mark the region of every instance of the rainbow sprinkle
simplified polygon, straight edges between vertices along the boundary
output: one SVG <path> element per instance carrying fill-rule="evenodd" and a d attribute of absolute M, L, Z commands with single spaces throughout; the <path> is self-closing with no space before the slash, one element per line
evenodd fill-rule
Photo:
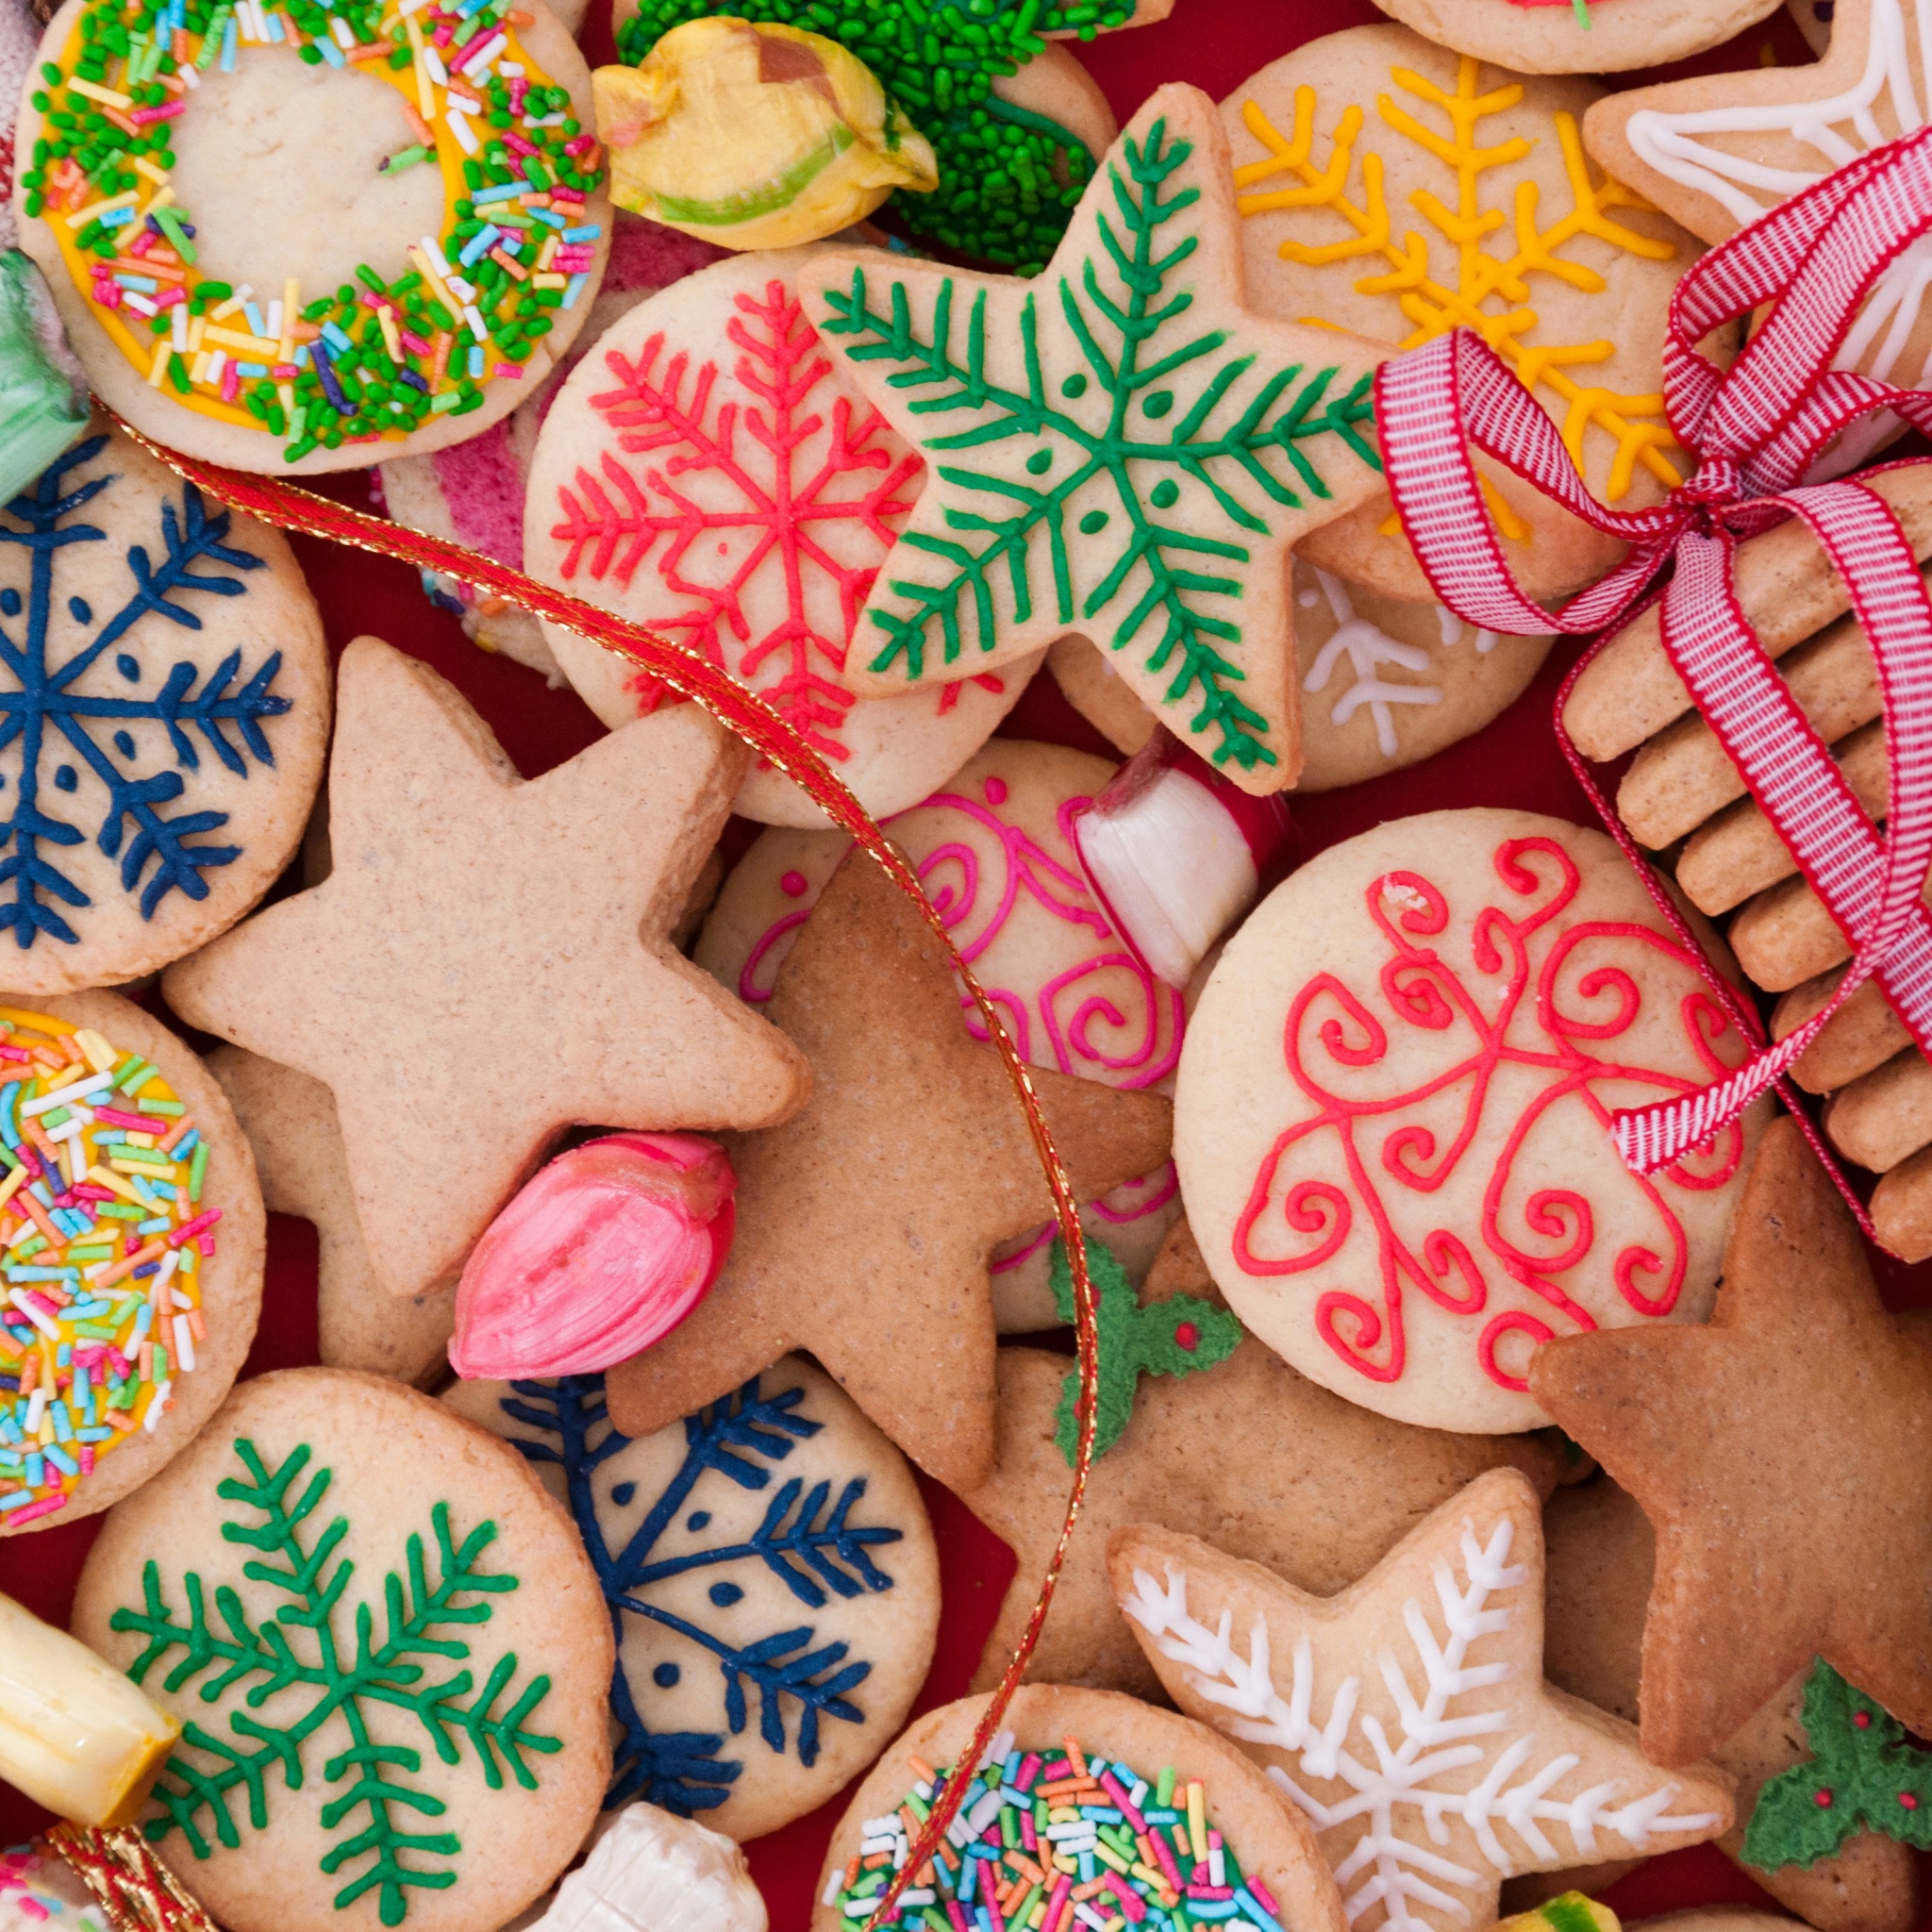
<path fill-rule="evenodd" d="M 23 179 L 29 217 L 46 217 L 73 277 L 108 336 L 156 389 L 165 384 L 198 413 L 283 439 L 283 460 L 293 463 L 319 447 L 405 437 L 437 417 L 478 408 L 491 381 L 519 379 L 558 310 L 574 308 L 594 268 L 603 225 L 586 218 L 588 199 L 603 179 L 599 143 L 573 116 L 570 96 L 527 60 L 516 34 L 533 19 L 503 0 L 292 0 L 271 11 L 262 0 L 90 0 L 58 62 L 43 63 L 33 105 L 45 117 Z M 409 250 L 413 267 L 391 281 L 362 264 L 354 281 L 308 301 L 291 279 L 275 299 L 199 274 L 195 225 L 171 187 L 171 130 L 211 64 L 231 73 L 241 47 L 291 44 L 306 63 L 360 67 L 399 90 L 414 140 L 382 164 L 386 174 L 434 160 L 444 177 L 444 225 Z"/>
<path fill-rule="evenodd" d="M 1204 1786 L 1167 1768 L 1151 1783 L 1126 1763 L 1085 1755 L 1073 1737 L 1052 1759 L 1016 1749 L 1011 1732 L 1000 1734 L 976 1773 L 940 1851 L 902 1893 L 894 1919 L 874 1924 L 877 1898 L 899 1871 L 953 1771 L 935 1772 L 916 1757 L 908 1760 L 917 1781 L 896 1812 L 864 1821 L 858 1854 L 832 1875 L 823 1900 L 850 1924 L 882 1932 L 885 1925 L 931 1932 L 1186 1932 L 1187 1927 L 1236 1921 L 1265 1932 L 1282 1932 L 1274 1901 L 1258 1878 L 1243 1874 L 1232 1850 L 1208 1822 Z"/>
<path fill-rule="evenodd" d="M 207 1333 L 201 1310 L 200 1262 L 213 1255 L 221 1208 L 200 1207 L 210 1150 L 186 1108 L 152 1063 L 92 1032 L 43 1014 L 0 1008 L 0 1523 L 11 1528 L 58 1510 L 102 1456 L 139 1431 L 155 1429 L 169 1407 L 174 1377 L 192 1371 Z"/>

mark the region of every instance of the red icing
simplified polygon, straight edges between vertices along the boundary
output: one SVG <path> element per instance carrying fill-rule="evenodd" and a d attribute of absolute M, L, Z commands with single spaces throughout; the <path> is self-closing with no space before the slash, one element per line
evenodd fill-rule
<path fill-rule="evenodd" d="M 1380 1263 L 1380 1305 L 1339 1288 L 1319 1295 L 1316 1328 L 1339 1357 L 1365 1377 L 1392 1384 L 1406 1372 L 1403 1294 L 1411 1288 L 1454 1316 L 1490 1316 L 1475 1337 L 1478 1363 L 1495 1384 L 1521 1391 L 1524 1379 L 1497 1358 L 1499 1344 L 1513 1335 L 1539 1343 L 1565 1325 L 1585 1330 L 1597 1324 L 1555 1278 L 1592 1259 L 1598 1216 L 1590 1199 L 1570 1186 L 1543 1185 L 1522 1196 L 1514 1182 L 1518 1168 L 1537 1169 L 1537 1128 L 1558 1111 L 1585 1108 L 1606 1137 L 1614 1110 L 1692 1091 L 1726 1068 L 1712 1047 L 1731 1024 L 1697 981 L 1695 961 L 1663 934 L 1628 922 L 1560 921 L 1581 883 L 1574 860 L 1553 839 L 1507 840 L 1492 855 L 1507 904 L 1483 907 L 1473 923 L 1467 974 L 1421 941 L 1447 930 L 1450 908 L 1439 889 L 1416 873 L 1392 872 L 1369 884 L 1365 903 L 1391 953 L 1378 971 L 1379 992 L 1407 1046 L 1434 1040 L 1436 1070 L 1410 1090 L 1391 1094 L 1348 1076 L 1378 1068 L 1391 1044 L 1386 1024 L 1334 974 L 1316 974 L 1292 1001 L 1283 1034 L 1290 1075 L 1317 1110 L 1281 1134 L 1261 1165 L 1233 1235 L 1234 1260 L 1252 1276 L 1294 1276 L 1341 1252 L 1359 1211 L 1374 1225 Z M 1742 1156 L 1741 1128 L 1735 1124 L 1659 1177 L 1628 1174 L 1613 1162 L 1605 1174 L 1646 1203 L 1654 1232 L 1607 1258 L 1611 1276 L 1627 1306 L 1643 1316 L 1666 1316 L 1675 1305 L 1685 1276 L 1687 1238 L 1657 1181 L 1701 1191 L 1726 1184 Z M 1690 1078 L 1604 1056 L 1604 1044 L 1626 1033 L 1642 1008 L 1632 950 L 1684 969 L 1676 1019 L 1702 1074 Z M 1468 1158 L 1489 1160 L 1476 1255 L 1458 1232 L 1426 1225 L 1429 1200 Z M 1333 1135 L 1349 1184 L 1313 1177 L 1277 1188 L 1292 1150 L 1315 1135 Z M 1536 1298 L 1528 1307 L 1500 1306 L 1508 1282 Z M 1486 1118 L 1496 1105 L 1518 1110 L 1482 1141 Z"/>

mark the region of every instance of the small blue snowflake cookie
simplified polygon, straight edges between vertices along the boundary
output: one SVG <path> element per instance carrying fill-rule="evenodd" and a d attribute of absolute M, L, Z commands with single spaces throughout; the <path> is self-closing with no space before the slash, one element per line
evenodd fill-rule
<path fill-rule="evenodd" d="M 939 1607 L 937 1554 L 927 1516 L 907 1461 L 827 1374 L 799 1357 L 788 1357 L 719 1403 L 647 1438 L 624 1438 L 608 1422 L 602 1375 L 458 1383 L 442 1399 L 512 1442 L 574 1515 L 602 1585 L 619 1643 L 610 1697 L 615 1757 L 608 1805 L 646 1800 L 743 1840 L 775 1829 L 828 1800 L 875 1757 L 898 1731 L 931 1663 Z"/>
<path fill-rule="evenodd" d="M 320 617 L 289 545 L 278 533 L 205 498 L 121 435 L 100 424 L 0 510 L 0 981 L 15 992 L 44 995 L 128 981 L 157 970 L 225 931 L 258 901 L 295 852 L 320 781 L 329 736 L 330 671 Z"/>

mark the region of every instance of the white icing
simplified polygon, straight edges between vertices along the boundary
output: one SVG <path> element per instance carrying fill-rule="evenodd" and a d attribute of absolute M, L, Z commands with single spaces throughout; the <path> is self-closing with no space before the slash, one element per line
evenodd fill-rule
<path fill-rule="evenodd" d="M 1309 1637 L 1297 1641 L 1289 1697 L 1275 1690 L 1266 1618 L 1256 1618 L 1245 1659 L 1231 1641 L 1232 1613 L 1224 1608 L 1214 1629 L 1188 1614 L 1186 1573 L 1170 1564 L 1165 1590 L 1138 1569 L 1124 1610 L 1148 1632 L 1161 1655 L 1182 1665 L 1194 1693 L 1229 1713 L 1219 1726 L 1230 1736 L 1296 1755 L 1303 1777 L 1342 1784 L 1344 1793 L 1325 1803 L 1274 1765 L 1268 1774 L 1307 1812 L 1318 1833 L 1364 1818 L 1368 1827 L 1335 1870 L 1351 1924 L 1379 1903 L 1391 1926 L 1435 1932 L 1438 1922 L 1412 1907 L 1467 1922 L 1468 1908 L 1441 1885 L 1477 1886 L 1484 1875 L 1446 1855 L 1448 1818 L 1467 1825 L 1494 1874 L 1556 1868 L 1622 1854 L 1599 1842 L 1599 1833 L 1613 1834 L 1641 1855 L 1655 1833 L 1705 1832 L 1721 1822 L 1716 1814 L 1667 1815 L 1677 1785 L 1668 1780 L 1612 1808 L 1625 1780 L 1614 1777 L 1562 1800 L 1548 1794 L 1582 1760 L 1561 1752 L 1519 1779 L 1538 1749 L 1534 1731 L 1507 1737 L 1510 1710 L 1459 1708 L 1460 1701 L 1508 1677 L 1509 1663 L 1468 1664 L 1472 1643 L 1507 1628 L 1512 1610 L 1491 1598 L 1529 1583 L 1530 1570 L 1507 1565 L 1514 1523 L 1505 1515 L 1481 1544 L 1468 1528 L 1461 1537 L 1461 1577 L 1441 1562 L 1433 1572 L 1440 1616 L 1433 1621 L 1415 1598 L 1403 1605 L 1413 1659 L 1388 1653 L 1374 1659 L 1401 1716 L 1394 1740 L 1374 1714 L 1357 1718 L 1361 1679 L 1346 1676 L 1335 1691 L 1324 1722 L 1314 1711 L 1315 1658 Z M 1467 1790 L 1443 1775 L 1481 1764 L 1484 1774 Z M 1529 1854 L 1519 1857 L 1504 1844 L 1498 1828 L 1508 1830 Z M 1545 1825 L 1569 1834 L 1570 1849 L 1554 1844 Z M 1366 1748 L 1349 1748 L 1357 1732 Z"/>
<path fill-rule="evenodd" d="M 1462 619 L 1446 606 L 1439 603 L 1434 608 L 1438 618 L 1440 641 L 1444 648 L 1452 647 L 1459 643 L 1464 626 Z M 1487 655 L 1495 647 L 1500 634 L 1489 629 L 1477 629 L 1475 633 L 1475 648 L 1478 654 Z"/>
<path fill-rule="evenodd" d="M 1921 127 L 1932 112 L 1932 77 L 1925 65 L 1932 49 L 1932 0 L 1912 0 L 1919 53 L 1914 60 L 1902 0 L 1870 0 L 1870 35 L 1865 70 L 1852 88 L 1808 100 L 1729 106 L 1682 112 L 1643 109 L 1630 116 L 1625 132 L 1635 153 L 1653 169 L 1680 185 L 1708 194 L 1742 225 L 1890 139 L 1876 110 L 1888 101 L 1900 134 Z M 1932 240 L 1922 238 L 1891 262 L 1881 276 L 1836 359 L 1839 369 L 1864 367 L 1882 379 L 1890 379 L 1913 330 L 1932 272 Z M 1818 154 L 1815 169 L 1779 168 L 1726 152 L 1699 135 L 1780 133 Z M 1840 473 L 1883 441 L 1897 427 L 1888 418 L 1858 425 L 1834 450 L 1830 469 Z"/>
<path fill-rule="evenodd" d="M 1378 665 L 1390 662 L 1408 671 L 1428 671 L 1431 659 L 1427 650 L 1397 641 L 1372 623 L 1357 616 L 1344 583 L 1318 568 L 1314 574 L 1335 619 L 1336 628 L 1321 649 L 1305 680 L 1305 690 L 1312 693 L 1324 690 L 1337 663 L 1345 655 L 1356 681 L 1333 708 L 1330 720 L 1339 729 L 1365 706 L 1375 724 L 1378 746 L 1384 758 L 1395 757 L 1398 747 L 1391 707 L 1397 704 L 1433 705 L 1441 701 L 1441 689 L 1435 685 L 1391 683 L 1377 676 Z"/>

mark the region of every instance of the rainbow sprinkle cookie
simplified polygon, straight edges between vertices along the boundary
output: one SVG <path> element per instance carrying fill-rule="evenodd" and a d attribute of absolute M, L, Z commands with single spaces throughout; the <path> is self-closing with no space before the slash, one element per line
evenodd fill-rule
<path fill-rule="evenodd" d="M 200 1262 L 213 1256 L 221 1208 L 199 1206 L 210 1150 L 184 1104 L 150 1060 L 49 1015 L 0 1007 L 0 1524 L 11 1529 L 61 1509 L 102 1457 L 141 1432 L 154 1432 L 168 1410 L 175 1378 L 192 1372 L 208 1333 L 201 1310 Z"/>
<path fill-rule="evenodd" d="M 828 1883 L 823 1901 L 854 1928 L 966 1932 L 1171 1932 L 1232 1921 L 1261 1932 L 1283 1932 L 1274 1901 L 1258 1878 L 1243 1874 L 1233 1852 L 1208 1820 L 1205 1786 L 1168 1765 L 1151 1781 L 1129 1764 L 1085 1754 L 1072 1736 L 1051 1758 L 1016 1749 L 1010 1731 L 994 1740 L 937 1856 L 913 1875 L 891 1920 L 877 1923 L 875 1901 L 907 1861 L 910 1846 L 957 1769 L 935 1772 L 915 1756 L 908 1759 L 917 1781 L 896 1811 L 863 1821 L 859 1851 Z"/>
<path fill-rule="evenodd" d="M 63 1861 L 42 1855 L 29 1845 L 0 1850 L 0 1932 L 108 1932 L 108 1922 L 75 1874 Z"/>
<path fill-rule="evenodd" d="M 601 154 L 593 135 L 576 120 L 571 93 L 535 65 L 518 33 L 539 22 L 503 0 L 291 0 L 271 11 L 264 0 L 90 0 L 75 12 L 63 44 L 50 35 L 34 93 L 30 164 L 21 176 L 25 216 L 43 219 L 75 290 L 108 344 L 149 386 L 218 424 L 275 438 L 284 465 L 362 442 L 393 441 L 483 408 L 492 388 L 547 371 L 544 341 L 593 285 L 604 251 Z M 175 198 L 171 134 L 210 69 L 231 74 L 252 49 L 292 48 L 309 67 L 356 68 L 394 87 L 415 140 L 382 162 L 384 175 L 433 163 L 443 178 L 441 225 L 410 246 L 408 271 L 389 279 L 363 261 L 351 280 L 320 291 L 289 278 L 275 291 L 206 277 L 194 215 Z"/>

